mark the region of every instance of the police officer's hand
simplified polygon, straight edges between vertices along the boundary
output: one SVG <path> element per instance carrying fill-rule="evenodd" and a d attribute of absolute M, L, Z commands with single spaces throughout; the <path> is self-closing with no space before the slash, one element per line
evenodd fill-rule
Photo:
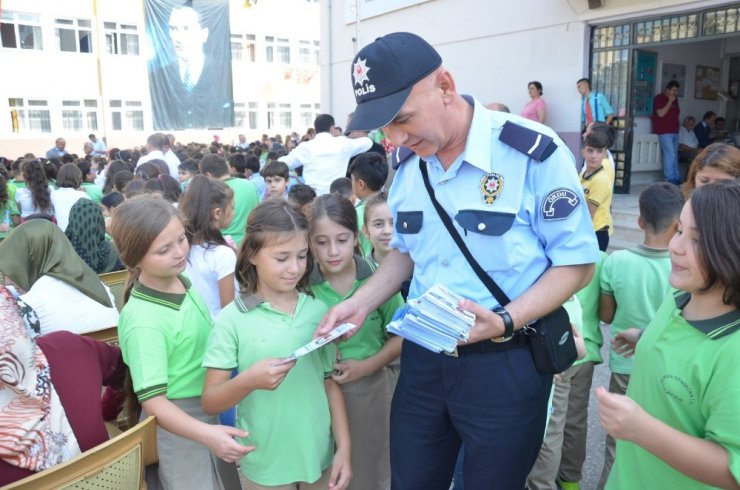
<path fill-rule="evenodd" d="M 314 333 L 314 339 L 327 334 L 338 325 L 348 322 L 358 326 L 340 338 L 343 340 L 347 340 L 355 334 L 364 323 L 367 313 L 360 305 L 355 303 L 351 297 L 335 306 L 328 311 L 322 319 Z"/>
<path fill-rule="evenodd" d="M 484 340 L 500 337 L 504 334 L 504 326 L 503 322 L 499 316 L 486 308 L 468 299 L 462 299 L 459 304 L 461 308 L 470 312 L 476 316 L 476 320 L 470 332 L 467 343 L 473 343 Z"/>

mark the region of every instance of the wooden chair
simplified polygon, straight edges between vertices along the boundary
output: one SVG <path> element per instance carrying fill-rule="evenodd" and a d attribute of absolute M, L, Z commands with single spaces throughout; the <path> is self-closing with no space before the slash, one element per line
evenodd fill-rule
<path fill-rule="evenodd" d="M 82 454 L 71 460 L 4 487 L 4 490 L 136 490 L 147 489 L 144 480 L 144 467 L 158 461 L 156 441 L 156 421 L 154 417 L 149 417 L 122 434 Z"/>
<path fill-rule="evenodd" d="M 105 273 L 99 275 L 100 280 L 109 287 L 113 295 L 117 309 L 120 311 L 123 305 L 123 296 L 124 288 L 127 277 L 127 271 L 117 271 L 115 272 Z"/>

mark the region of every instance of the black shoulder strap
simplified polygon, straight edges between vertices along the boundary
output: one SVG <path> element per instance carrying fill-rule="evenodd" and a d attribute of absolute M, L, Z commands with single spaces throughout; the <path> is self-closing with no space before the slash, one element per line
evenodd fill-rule
<path fill-rule="evenodd" d="M 437 200 L 429 180 L 426 164 L 424 160 L 420 159 L 419 164 L 425 186 L 434 207 L 446 228 L 473 270 L 481 281 L 496 299 L 501 306 L 504 306 L 510 302 L 509 298 L 499 287 L 496 283 L 481 267 L 473 257 L 457 230 L 455 228 L 450 217 Z"/>
<path fill-rule="evenodd" d="M 533 159 L 538 162 L 543 162 L 558 148 L 552 137 L 509 121 L 504 123 L 499 139 L 502 142 L 510 146 L 528 157 Z"/>

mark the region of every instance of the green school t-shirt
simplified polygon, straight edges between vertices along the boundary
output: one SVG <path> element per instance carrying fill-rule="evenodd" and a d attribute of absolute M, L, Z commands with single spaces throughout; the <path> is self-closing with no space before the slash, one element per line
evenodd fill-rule
<path fill-rule="evenodd" d="M 101 203 L 103 196 L 103 192 L 101 187 L 91 182 L 83 182 L 81 186 L 82 188 L 88 195 L 92 201 L 99 205 Z"/>
<path fill-rule="evenodd" d="M 201 365 L 211 327 L 210 315 L 204 301 L 190 285 L 188 278 L 179 277 L 188 290 L 185 294 L 164 293 L 149 288 L 139 283 L 135 284 L 130 297 L 120 313 L 118 328 L 119 340 L 124 360 L 130 370 L 135 391 L 140 402 L 164 394 L 169 400 L 201 396 L 205 377 L 205 370 Z"/>
<path fill-rule="evenodd" d="M 246 233 L 246 226 L 248 217 L 251 212 L 260 202 L 256 185 L 247 179 L 243 179 L 231 177 L 223 181 L 233 190 L 234 196 L 234 215 L 231 223 L 228 228 L 222 230 L 222 235 L 230 235 L 238 247 L 240 245 Z"/>
<path fill-rule="evenodd" d="M 611 340 L 620 332 L 633 327 L 644 328 L 650 323 L 670 288 L 668 278 L 671 268 L 669 253 L 667 249 L 653 249 L 640 244 L 639 246 L 628 250 L 614 251 L 604 262 L 601 272 L 600 287 L 603 294 L 614 296 L 616 303 L 616 310 L 611 326 Z M 618 355 L 610 345 L 610 369 L 613 373 L 629 375 L 632 370 L 633 359 Z"/>
<path fill-rule="evenodd" d="M 248 438 L 237 438 L 241 444 L 256 446 L 256 450 L 241 459 L 241 469 L 249 480 L 264 486 L 274 486 L 297 482 L 313 482 L 319 479 L 323 470 L 331 465 L 334 447 L 329 407 L 323 379 L 331 373 L 336 351 L 334 344 L 328 344 L 298 359 L 281 384 L 274 390 L 255 390 L 239 403 L 237 410 L 237 426 L 249 432 Z M 202 367 L 229 371 L 236 367 L 240 373 L 262 359 L 286 357 L 310 341 L 319 322 L 327 310 L 325 303 L 301 293 L 292 315 L 273 308 L 255 295 L 239 296 L 222 310 L 215 320 Z"/>
<path fill-rule="evenodd" d="M 587 352 L 585 358 L 574 363 L 579 364 L 586 362 L 593 362 L 597 364 L 603 362 L 600 352 L 603 341 L 603 337 L 600 326 L 599 311 L 600 281 L 600 276 L 603 263 L 608 254 L 601 252 L 599 260 L 595 265 L 594 274 L 589 284 L 576 293 L 576 296 L 579 300 L 583 312 L 582 331 Z"/>
<path fill-rule="evenodd" d="M 359 331 L 348 340 L 340 342 L 338 346 L 342 359 L 364 360 L 376 354 L 383 346 L 389 337 L 385 329 L 398 308 L 402 307 L 404 303 L 400 293 L 396 293 L 379 308 L 369 314 Z M 370 278 L 375 268 L 365 259 L 355 255 L 356 278 L 350 290 L 346 295 L 342 296 L 333 289 L 330 284 L 321 274 L 318 263 L 314 263 L 314 269 L 310 275 L 311 288 L 317 299 L 323 301 L 327 306 L 331 307 L 352 296 L 357 289 Z"/>
<path fill-rule="evenodd" d="M 680 313 L 690 298 L 689 292 L 674 291 L 668 294 L 637 345 L 632 375 L 626 394 L 652 416 L 681 432 L 716 443 L 727 451 L 729 458 L 729 469 L 736 482 L 740 482 L 740 431 L 737 426 L 740 412 L 740 364 L 737 359 L 740 348 L 740 311 L 736 310 L 710 320 L 687 322 Z M 606 486 L 606 490 L 703 489 L 714 488 L 691 479 L 634 443 L 617 440 L 616 459 Z"/>

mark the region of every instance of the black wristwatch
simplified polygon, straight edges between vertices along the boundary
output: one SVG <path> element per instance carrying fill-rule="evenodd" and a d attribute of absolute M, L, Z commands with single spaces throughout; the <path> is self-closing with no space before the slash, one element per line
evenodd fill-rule
<path fill-rule="evenodd" d="M 495 313 L 500 316 L 504 324 L 504 331 L 503 338 L 510 338 L 514 333 L 514 324 L 512 319 L 508 311 L 502 306 L 499 306 L 491 310 Z"/>

